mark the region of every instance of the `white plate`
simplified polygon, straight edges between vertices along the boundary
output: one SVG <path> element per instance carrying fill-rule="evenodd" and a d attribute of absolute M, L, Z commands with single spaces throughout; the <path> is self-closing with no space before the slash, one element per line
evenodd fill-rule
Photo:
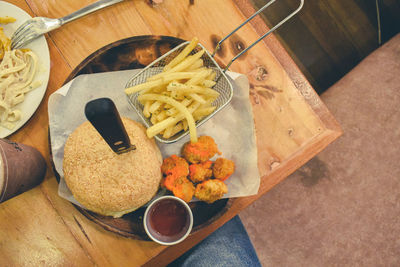
<path fill-rule="evenodd" d="M 41 86 L 29 92 L 25 96 L 25 101 L 15 107 L 21 110 L 22 118 L 16 122 L 15 127 L 11 130 L 4 128 L 0 126 L 0 139 L 8 136 L 20 129 L 32 116 L 40 104 L 45 94 L 48 83 L 50 71 L 50 60 L 49 49 L 45 37 L 41 36 L 24 47 L 30 49 L 36 53 L 39 59 L 39 64 L 38 71 L 34 79 L 41 82 Z M 4 1 L 0 1 L 0 17 L 10 16 L 16 18 L 16 22 L 0 26 L 4 28 L 5 33 L 9 38 L 19 26 L 31 17 L 30 15 L 18 7 Z"/>

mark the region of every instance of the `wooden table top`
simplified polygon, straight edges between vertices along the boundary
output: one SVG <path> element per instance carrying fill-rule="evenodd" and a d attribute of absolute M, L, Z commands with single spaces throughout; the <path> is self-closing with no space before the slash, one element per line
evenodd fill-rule
<path fill-rule="evenodd" d="M 135 266 L 146 265 L 151 266 L 164 265 L 179 256 L 233 217 L 314 156 L 342 134 L 340 126 L 273 35 L 268 37 L 235 62 L 230 69 L 247 75 L 250 83 L 258 151 L 258 166 L 262 178 L 259 193 L 254 196 L 234 199 L 229 210 L 218 219 L 181 243 L 170 247 L 162 246 L 153 242 L 130 239 L 105 230 L 85 217 L 70 203 L 57 195 L 58 184 L 50 164 L 48 136 L 48 118 L 47 107 L 48 97 L 61 86 L 74 68 L 89 55 L 101 47 L 124 38 L 141 35 L 165 35 L 189 40 L 196 35 L 206 48 L 212 51 L 216 40 L 224 36 L 242 22 L 254 11 L 250 3 L 244 0 L 204 0 L 200 1 L 176 0 L 155 1 L 149 0 L 128 0 L 70 23 L 46 35 L 50 51 L 51 63 L 50 79 L 45 97 L 33 117 L 9 139 L 36 147 L 44 156 L 48 165 L 46 177 L 41 185 L 1 204 L 0 209 L 0 266 L 41 265 L 64 265 Z M 55 18 L 64 16 L 95 1 L 94 0 L 66 1 L 33 0 L 6 0 L 32 15 Z M 216 59 L 223 64 L 229 62 L 233 55 L 256 39 L 268 27 L 257 17 L 253 23 L 242 28 L 223 48 Z"/>

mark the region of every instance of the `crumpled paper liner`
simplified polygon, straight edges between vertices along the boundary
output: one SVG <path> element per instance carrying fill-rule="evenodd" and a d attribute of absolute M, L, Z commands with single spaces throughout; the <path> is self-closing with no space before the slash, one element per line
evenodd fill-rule
<path fill-rule="evenodd" d="M 140 70 L 129 70 L 94 74 L 80 75 L 62 87 L 51 95 L 48 102 L 49 122 L 51 147 L 54 165 L 60 177 L 58 192 L 60 196 L 77 205 L 83 207 L 73 196 L 67 186 L 63 177 L 63 171 L 62 164 L 65 144 L 68 137 L 75 129 L 86 120 L 84 109 L 87 102 L 91 100 L 103 97 L 107 97 L 113 100 L 121 116 L 125 116 L 137 121 L 142 121 L 130 105 L 124 92 L 126 82 Z M 234 93 L 232 101 L 212 118 L 198 128 L 198 136 L 208 135 L 214 138 L 223 157 L 233 160 L 236 166 L 235 173 L 225 182 L 228 187 L 228 192 L 223 198 L 242 197 L 257 194 L 260 183 L 260 176 L 257 165 L 257 150 L 254 129 L 254 124 L 249 94 L 249 84 L 246 76 L 231 72 L 226 72 L 233 81 Z M 164 158 L 174 154 L 179 154 L 184 143 L 189 142 L 189 135 L 172 144 L 157 143 Z"/>

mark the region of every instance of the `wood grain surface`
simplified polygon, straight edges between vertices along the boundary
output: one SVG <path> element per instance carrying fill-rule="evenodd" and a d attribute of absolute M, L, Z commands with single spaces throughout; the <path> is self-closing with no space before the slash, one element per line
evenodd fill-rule
<path fill-rule="evenodd" d="M 50 166 L 48 139 L 48 125 L 47 102 L 49 95 L 62 86 L 71 71 L 92 53 L 104 46 L 124 38 L 142 35 L 166 35 L 188 40 L 196 35 L 207 49 L 212 50 L 217 40 L 228 33 L 244 20 L 251 9 L 247 1 L 213 0 L 192 1 L 174 0 L 156 1 L 128 0 L 66 25 L 47 36 L 51 57 L 51 69 L 50 80 L 45 97 L 36 113 L 21 130 L 9 137 L 12 140 L 34 146 L 45 156 L 49 166 L 45 181 L 39 186 L 0 205 L 0 266 L 24 265 L 135 266 L 162 266 L 176 258 L 222 225 L 314 156 L 341 135 L 340 127 L 296 66 L 273 36 L 256 46 L 231 66 L 231 70 L 246 74 L 250 83 L 258 151 L 258 166 L 262 179 L 259 193 L 251 197 L 233 199 L 229 210 L 218 219 L 178 245 L 167 247 L 158 245 L 153 242 L 134 240 L 108 231 L 87 219 L 70 203 L 57 195 L 57 182 Z M 61 17 L 95 1 L 9 0 L 34 16 Z M 217 61 L 224 65 L 235 55 L 259 36 L 261 28 L 248 25 L 243 28 L 228 41 L 217 55 Z"/>
<path fill-rule="evenodd" d="M 381 33 L 382 44 L 388 40 L 400 31 L 400 2 L 393 0 L 365 1 L 359 0 L 347 0 L 325 1 L 312 0 L 305 2 L 301 13 L 290 21 L 283 27 L 276 31 L 276 35 L 287 50 L 318 93 L 322 93 L 342 77 L 364 58 L 380 46 L 379 41 L 379 29 Z M 284 17 L 289 9 L 294 9 L 300 0 L 279 0 L 261 14 L 262 18 L 270 27 Z M 266 0 L 252 0 L 254 7 L 260 7 L 265 4 Z M 378 4 L 380 22 L 378 26 L 377 11 Z"/>

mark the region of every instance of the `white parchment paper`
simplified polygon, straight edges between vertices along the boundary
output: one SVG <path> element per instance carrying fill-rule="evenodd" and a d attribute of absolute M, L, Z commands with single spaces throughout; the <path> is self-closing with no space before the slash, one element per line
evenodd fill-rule
<path fill-rule="evenodd" d="M 129 103 L 124 92 L 125 84 L 138 70 L 122 71 L 83 75 L 77 77 L 52 94 L 49 99 L 48 106 L 51 147 L 54 165 L 60 176 L 58 194 L 62 197 L 77 205 L 82 206 L 74 198 L 64 181 L 62 165 L 65 144 L 68 137 L 77 127 L 85 121 L 84 108 L 88 101 L 103 97 L 107 97 L 113 100 L 121 116 L 128 117 L 141 123 L 141 120 Z M 233 160 L 236 166 L 235 173 L 225 182 L 228 187 L 228 193 L 223 196 L 225 198 L 249 196 L 257 193 L 260 185 L 260 177 L 257 165 L 257 153 L 253 118 L 249 96 L 249 84 L 246 76 L 235 73 L 228 72 L 228 76 L 234 80 L 234 95 L 232 101 L 212 118 L 198 128 L 198 135 L 208 135 L 214 138 L 223 157 Z M 184 143 L 189 142 L 189 135 L 172 144 L 157 143 L 164 158 L 174 154 L 179 154 Z"/>

